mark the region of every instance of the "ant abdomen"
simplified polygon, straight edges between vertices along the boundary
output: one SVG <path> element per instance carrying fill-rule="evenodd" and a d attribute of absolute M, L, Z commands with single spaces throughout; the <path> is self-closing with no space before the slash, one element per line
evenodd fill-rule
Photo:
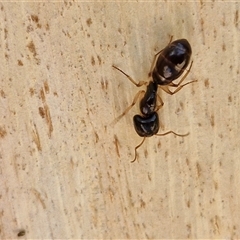
<path fill-rule="evenodd" d="M 178 78 L 184 72 L 188 65 L 191 57 L 192 52 L 191 47 L 189 43 L 186 39 L 182 39 L 171 42 L 167 47 L 163 49 L 156 62 L 155 68 L 153 69 L 152 76 L 153 80 L 157 82 L 157 84 L 162 85 L 167 85 Z"/>
<path fill-rule="evenodd" d="M 134 126 L 135 130 L 139 136 L 144 137 L 150 137 L 158 133 L 159 127 L 159 118 L 157 112 L 154 112 L 147 116 L 135 115 L 133 118 Z"/>

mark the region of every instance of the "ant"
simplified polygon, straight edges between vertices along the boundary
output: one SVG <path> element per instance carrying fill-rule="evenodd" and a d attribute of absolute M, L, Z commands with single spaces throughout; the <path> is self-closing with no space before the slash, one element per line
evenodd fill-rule
<path fill-rule="evenodd" d="M 24 236 L 26 232 L 24 231 L 26 230 L 20 230 L 17 235 L 19 237 L 20 237 Z"/>
<path fill-rule="evenodd" d="M 115 123 L 129 111 L 136 103 L 138 98 L 142 98 L 140 102 L 140 111 L 142 115 L 135 115 L 133 118 L 134 126 L 135 130 L 139 136 L 144 137 L 140 144 L 135 147 L 135 158 L 130 162 L 135 162 L 137 155 L 137 150 L 144 142 L 146 138 L 155 135 L 159 136 L 163 136 L 171 133 L 177 136 L 185 137 L 190 133 L 184 134 L 178 134 L 172 131 L 169 131 L 158 135 L 159 127 L 159 118 L 157 112 L 164 104 L 160 96 L 157 94 L 158 86 L 162 89 L 167 93 L 171 95 L 175 94 L 185 86 L 193 82 L 196 82 L 196 80 L 188 82 L 182 85 L 181 84 L 186 77 L 190 71 L 193 62 L 192 61 L 188 70 L 186 69 L 187 67 L 189 63 L 192 51 L 190 45 L 186 39 L 181 39 L 171 42 L 172 36 L 169 43 L 164 49 L 163 49 L 157 53 L 154 57 L 149 75 L 148 75 L 151 79 L 149 82 L 141 81 L 138 83 L 134 80 L 128 75 L 120 69 L 113 65 L 112 67 L 116 69 L 122 73 L 134 84 L 138 87 L 143 85 L 147 85 L 147 91 L 142 90 L 137 93 L 132 103 L 120 116 L 115 119 L 113 123 Z M 176 85 L 173 81 L 180 77 L 185 70 L 187 71 Z M 175 91 L 170 91 L 169 87 L 176 87 Z M 161 103 L 157 106 L 157 99 Z"/>

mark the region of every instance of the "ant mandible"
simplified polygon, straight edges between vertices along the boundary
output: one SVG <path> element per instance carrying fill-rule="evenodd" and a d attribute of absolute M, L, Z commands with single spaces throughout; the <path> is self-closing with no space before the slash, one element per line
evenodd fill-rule
<path fill-rule="evenodd" d="M 140 144 L 135 147 L 135 157 L 131 162 L 135 162 L 137 155 L 137 150 L 144 142 L 146 138 L 155 135 L 159 136 L 163 136 L 171 133 L 177 136 L 185 137 L 190 133 L 184 134 L 178 134 L 172 131 L 169 131 L 158 135 L 159 127 L 159 118 L 157 112 L 163 105 L 163 102 L 159 95 L 157 94 L 158 86 L 166 92 L 172 95 L 176 93 L 186 85 L 191 83 L 196 82 L 196 80 L 188 82 L 182 85 L 181 84 L 184 80 L 190 71 L 193 62 L 192 61 L 188 70 L 186 69 L 190 60 L 192 51 L 189 42 L 185 39 L 181 39 L 171 42 L 172 36 L 169 43 L 164 49 L 163 49 L 157 53 L 154 57 L 149 75 L 150 80 L 149 82 L 141 81 L 138 83 L 134 80 L 128 75 L 120 69 L 113 65 L 112 67 L 116 69 L 122 73 L 134 84 L 138 87 L 143 85 L 147 85 L 147 91 L 142 90 L 137 93 L 132 103 L 120 116 L 115 119 L 113 123 L 115 123 L 129 111 L 136 103 L 138 98 L 142 98 L 140 102 L 140 110 L 142 115 L 135 115 L 133 118 L 134 126 L 135 130 L 139 136 L 144 137 Z M 186 72 L 181 79 L 176 85 L 173 81 L 180 77 L 185 70 Z M 170 91 L 169 87 L 176 87 L 175 91 Z M 157 98 L 160 103 L 161 104 L 157 105 Z"/>

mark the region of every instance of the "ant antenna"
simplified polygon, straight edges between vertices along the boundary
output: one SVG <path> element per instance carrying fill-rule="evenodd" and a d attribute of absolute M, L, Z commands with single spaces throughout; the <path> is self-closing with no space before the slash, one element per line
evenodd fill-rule
<path fill-rule="evenodd" d="M 179 134 L 173 131 L 169 131 L 161 134 L 154 134 L 157 136 L 164 136 L 172 133 L 173 134 L 180 137 L 184 137 L 189 135 L 189 133 L 185 134 Z M 141 147 L 144 142 L 146 138 L 147 137 L 143 137 L 143 139 L 140 144 L 135 147 L 135 156 L 133 160 L 130 162 L 132 163 L 136 161 L 137 157 L 137 149 Z"/>
<path fill-rule="evenodd" d="M 146 138 L 145 136 L 142 141 L 139 145 L 135 147 L 135 155 L 134 159 L 130 162 L 132 163 L 136 161 L 137 155 L 137 151 L 136 151 L 140 146 L 141 148 L 141 146 L 144 142 Z"/>

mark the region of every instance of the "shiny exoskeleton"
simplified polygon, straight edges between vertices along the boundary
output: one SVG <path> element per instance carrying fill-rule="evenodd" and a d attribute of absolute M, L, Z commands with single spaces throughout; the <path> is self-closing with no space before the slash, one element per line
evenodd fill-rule
<path fill-rule="evenodd" d="M 115 66 L 112 66 L 121 72 L 134 84 L 139 87 L 148 83 L 146 91 L 139 91 L 136 95 L 132 103 L 119 117 L 115 119 L 115 123 L 131 109 L 135 104 L 138 98 L 141 96 L 140 107 L 141 115 L 135 115 L 133 118 L 134 126 L 135 130 L 139 136 L 143 137 L 142 141 L 139 145 L 135 147 L 135 156 L 132 162 L 136 161 L 136 151 L 144 142 L 146 137 L 150 137 L 154 135 L 163 136 L 172 133 L 178 136 L 185 136 L 189 134 L 178 134 L 172 131 L 169 131 L 162 134 L 158 134 L 159 128 L 159 118 L 157 112 L 163 105 L 163 103 L 161 99 L 157 93 L 159 86 L 166 92 L 172 95 L 180 90 L 183 86 L 196 81 L 193 81 L 180 85 L 187 75 L 189 73 L 192 63 L 191 64 L 189 70 L 186 70 L 187 66 L 189 65 L 190 60 L 192 51 L 190 45 L 186 39 L 180 39 L 169 43 L 167 47 L 162 50 L 155 55 L 149 75 L 152 79 L 148 82 L 144 82 L 142 81 L 138 83 L 134 80 L 128 75 L 120 69 Z M 186 72 L 178 84 L 174 84 L 173 81 L 180 77 L 185 70 Z M 176 87 L 176 91 L 171 92 L 168 87 Z M 157 100 L 161 103 L 157 106 Z"/>
<path fill-rule="evenodd" d="M 143 116 L 139 115 L 135 115 L 133 118 L 134 125 L 135 129 L 139 136 L 144 137 L 149 137 L 157 133 L 159 129 L 159 121 L 157 113 L 155 112 L 157 99 L 157 91 L 158 87 L 156 83 L 151 81 L 148 86 L 143 98 L 141 99 L 140 104 L 140 110 Z"/>
<path fill-rule="evenodd" d="M 136 161 L 136 150 L 142 145 L 145 140 L 146 137 L 150 137 L 154 135 L 161 136 L 168 135 L 166 134 L 173 133 L 174 135 L 181 136 L 185 136 L 189 134 L 185 134 L 181 135 L 171 131 L 170 131 L 160 134 L 158 134 L 159 128 L 159 117 L 157 113 L 158 109 L 159 109 L 163 106 L 163 102 L 159 96 L 160 105 L 157 105 L 157 96 L 158 98 L 157 92 L 158 86 L 156 82 L 152 81 L 150 81 L 147 87 L 147 88 L 146 92 L 141 92 L 145 94 L 144 95 L 140 102 L 140 107 L 141 115 L 135 115 L 133 118 L 134 126 L 135 130 L 139 136 L 143 137 L 142 141 L 139 145 L 135 147 L 135 156 L 132 162 Z"/>
<path fill-rule="evenodd" d="M 166 48 L 165 48 L 159 53 L 161 53 L 158 58 L 156 62 L 156 64 L 152 72 L 152 76 L 153 80 L 154 81 L 159 85 L 167 85 L 171 83 L 173 81 L 180 77 L 185 70 L 189 64 L 192 52 L 191 47 L 189 43 L 186 39 L 182 39 L 171 42 Z"/>
<path fill-rule="evenodd" d="M 150 137 L 156 134 L 158 134 L 157 133 L 159 129 L 159 120 L 158 115 L 155 111 L 147 116 L 135 115 L 133 118 L 133 120 L 136 133 L 137 132 L 139 136 L 144 137 Z"/>

